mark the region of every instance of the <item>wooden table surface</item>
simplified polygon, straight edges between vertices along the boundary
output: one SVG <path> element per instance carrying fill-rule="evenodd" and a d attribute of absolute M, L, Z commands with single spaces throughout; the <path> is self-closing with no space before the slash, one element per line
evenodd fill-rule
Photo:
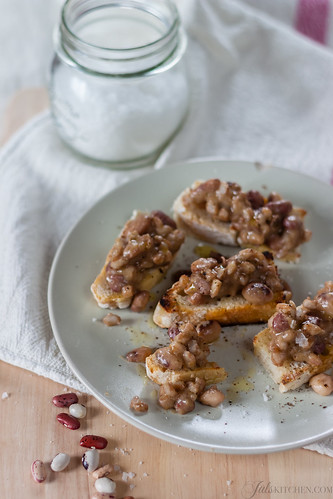
<path fill-rule="evenodd" d="M 118 464 L 122 470 L 113 477 L 117 483 L 116 497 L 121 498 L 130 495 L 137 499 L 219 499 L 224 497 L 235 498 L 300 498 L 315 497 L 321 499 L 333 497 L 332 473 L 333 463 L 332 458 L 302 449 L 262 455 L 229 455 L 206 453 L 185 448 L 159 440 L 131 426 L 109 411 L 92 396 L 79 395 L 80 401 L 87 406 L 87 417 L 83 420 L 80 430 L 72 431 L 65 428 L 56 421 L 56 415 L 59 411 L 51 402 L 53 396 L 63 392 L 68 388 L 19 368 L 0 362 L 0 393 L 7 392 L 9 396 L 1 401 L 0 419 L 1 423 L 0 444 L 1 453 L 0 480 L 1 488 L 0 497 L 7 499 L 32 498 L 63 499 L 89 499 L 94 493 L 93 479 L 83 468 L 80 461 L 83 451 L 79 443 L 82 434 L 99 434 L 109 439 L 109 445 L 102 453 L 102 463 Z M 47 106 L 47 95 L 45 89 L 27 89 L 16 94 L 7 108 L 2 136 L 2 144 L 29 118 Z M 57 452 L 67 452 L 71 457 L 69 468 L 60 473 L 49 473 L 46 481 L 42 484 L 35 483 L 31 477 L 30 465 L 37 458 L 49 463 Z M 122 472 L 130 473 L 126 483 L 123 478 Z"/>

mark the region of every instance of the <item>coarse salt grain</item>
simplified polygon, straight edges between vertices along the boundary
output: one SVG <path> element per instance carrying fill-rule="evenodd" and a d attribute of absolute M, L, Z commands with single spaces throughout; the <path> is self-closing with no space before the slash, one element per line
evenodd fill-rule
<path fill-rule="evenodd" d="M 9 396 L 8 392 L 4 391 L 6 392 L 3 392 L 1 398 L 3 399 L 1 400 L 5 400 L 9 398 Z"/>
<path fill-rule="evenodd" d="M 128 479 L 132 479 L 137 475 L 133 472 L 123 472 L 122 475 L 122 480 L 125 482 L 129 481 L 128 480 Z"/>

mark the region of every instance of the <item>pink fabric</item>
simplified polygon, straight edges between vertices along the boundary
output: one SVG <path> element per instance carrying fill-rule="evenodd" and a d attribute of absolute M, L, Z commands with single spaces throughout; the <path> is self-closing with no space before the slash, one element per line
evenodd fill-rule
<path fill-rule="evenodd" d="M 329 0 L 299 0 L 298 6 L 296 14 L 295 26 L 298 31 L 312 39 L 320 43 L 325 44 L 326 42 L 327 31 L 329 11 Z"/>

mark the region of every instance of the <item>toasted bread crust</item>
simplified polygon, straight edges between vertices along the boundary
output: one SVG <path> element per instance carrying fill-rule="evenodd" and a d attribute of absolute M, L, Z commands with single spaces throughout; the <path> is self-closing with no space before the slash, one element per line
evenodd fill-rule
<path fill-rule="evenodd" d="M 121 291 L 117 292 L 112 290 L 108 284 L 107 277 L 108 266 L 112 260 L 113 251 L 113 247 L 109 251 L 102 269 L 95 279 L 91 286 L 91 291 L 99 306 L 103 308 L 120 308 L 120 309 L 129 307 L 132 301 L 133 297 L 124 296 Z M 163 278 L 174 261 L 177 252 L 175 251 L 174 253 L 170 252 L 171 258 L 167 265 L 164 261 L 161 265 L 145 269 L 141 269 L 140 278 L 139 282 L 135 282 L 135 292 L 140 291 L 149 291 L 157 285 Z M 139 215 L 150 215 L 135 210 L 130 220 L 127 221 L 122 230 L 116 239 L 114 245 L 117 243 L 125 233 L 127 226 Z"/>
<path fill-rule="evenodd" d="M 197 377 L 205 380 L 207 384 L 212 384 L 222 382 L 227 376 L 226 371 L 214 362 L 207 362 L 206 366 L 194 368 L 193 370 L 186 368 L 179 370 L 172 370 L 164 368 L 157 362 L 155 353 L 146 358 L 146 369 L 147 375 L 151 380 L 160 385 L 168 382 L 169 383 L 174 384 L 181 381 L 183 382 L 192 381 Z"/>
<path fill-rule="evenodd" d="M 91 290 L 99 306 L 103 308 L 127 308 L 130 304 L 133 298 L 126 298 L 121 293 L 117 293 L 109 289 L 107 285 L 106 276 L 107 267 L 109 262 L 109 254 L 102 269 L 91 286 Z M 162 280 L 163 276 L 165 275 L 170 265 L 153 269 L 149 269 L 143 273 L 141 282 L 138 286 L 138 290 L 144 290 L 149 291 Z"/>
<path fill-rule="evenodd" d="M 237 239 L 237 231 L 234 230 L 229 223 L 217 222 L 213 222 L 210 216 L 194 210 L 188 210 L 183 203 L 183 198 L 189 195 L 191 188 L 187 188 L 178 196 L 173 205 L 174 218 L 178 226 L 184 230 L 188 235 L 192 235 L 202 240 L 213 243 L 231 246 L 238 246 Z M 197 181 L 193 185 L 194 188 L 202 182 Z"/>
<path fill-rule="evenodd" d="M 332 367 L 333 361 L 333 345 L 328 345 L 328 355 L 319 355 L 323 363 L 319 366 L 312 366 L 304 362 L 290 361 L 285 361 L 282 366 L 275 366 L 272 361 L 269 347 L 271 339 L 271 332 L 269 328 L 266 328 L 255 336 L 253 341 L 254 353 L 275 382 L 279 385 L 279 391 L 282 393 L 299 388 L 304 384 L 309 381 L 312 376 L 319 374 Z"/>
<path fill-rule="evenodd" d="M 255 305 L 248 302 L 240 295 L 232 297 L 224 297 L 218 300 L 212 298 L 209 303 L 204 305 L 192 305 L 180 294 L 179 285 L 177 281 L 162 297 L 156 307 L 153 316 L 154 322 L 159 326 L 165 328 L 169 328 L 173 323 L 181 321 L 191 321 L 195 323 L 199 323 L 205 321 L 215 320 L 224 325 L 244 324 L 266 322 L 275 311 L 276 305 L 278 303 L 287 301 L 284 290 L 275 294 L 273 300 L 265 304 Z"/>

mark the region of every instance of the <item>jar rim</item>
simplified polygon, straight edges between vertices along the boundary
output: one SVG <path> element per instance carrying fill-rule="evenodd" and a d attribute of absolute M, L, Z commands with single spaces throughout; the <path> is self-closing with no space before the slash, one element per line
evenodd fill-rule
<path fill-rule="evenodd" d="M 127 74 L 140 72 L 149 70 L 159 65 L 169 58 L 176 49 L 180 39 L 180 18 L 176 5 L 170 0 L 158 0 L 149 3 L 143 0 L 90 0 L 66 0 L 62 10 L 59 32 L 61 47 L 70 58 L 84 68 L 98 72 Z M 93 43 L 82 38 L 73 28 L 76 22 L 83 16 L 101 9 L 111 8 L 132 9 L 148 16 L 154 16 L 165 29 L 157 38 L 149 42 L 128 47 L 114 48 Z M 162 8 L 167 10 L 163 17 Z"/>
<path fill-rule="evenodd" d="M 174 16 L 174 19 L 168 31 L 154 41 L 133 47 L 119 48 L 106 47 L 85 41 L 76 34 L 73 29 L 70 28 L 68 21 L 66 17 L 68 13 L 67 10 L 76 2 L 80 3 L 83 0 L 66 0 L 61 11 L 61 18 L 62 24 L 68 34 L 79 41 L 83 45 L 100 49 L 107 52 L 128 52 L 134 49 L 139 49 L 152 46 L 164 39 L 179 25 L 179 14 L 176 5 L 170 0 L 159 0 L 169 7 L 170 11 Z M 138 5 L 143 5 L 145 2 L 141 0 L 122 0 L 121 4 L 118 0 L 99 0 L 99 7 L 106 7 L 113 4 L 121 8 L 126 7 L 137 8 Z M 153 9 L 148 9 L 152 14 Z M 143 11 L 147 11 L 147 9 L 142 9 Z"/>

